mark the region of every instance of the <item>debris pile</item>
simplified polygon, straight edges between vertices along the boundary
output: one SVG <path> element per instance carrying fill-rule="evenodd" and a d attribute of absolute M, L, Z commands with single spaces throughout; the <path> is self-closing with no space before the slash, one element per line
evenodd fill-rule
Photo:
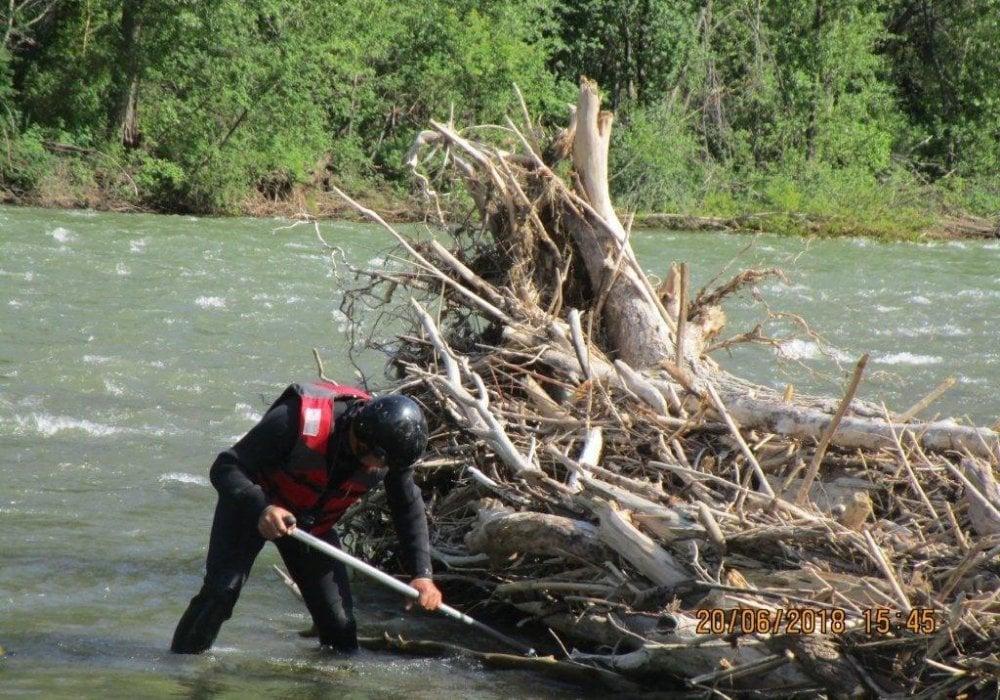
<path fill-rule="evenodd" d="M 398 388 L 423 402 L 433 433 L 420 473 L 429 507 L 434 555 L 446 586 L 458 580 L 551 630 L 569 659 L 645 684 L 681 683 L 710 695 L 756 697 L 972 697 L 996 691 L 1000 665 L 1000 494 L 996 479 L 1000 445 L 994 430 L 914 419 L 920 407 L 898 417 L 853 398 L 867 358 L 860 358 L 845 395 L 826 400 L 757 386 L 723 371 L 708 354 L 725 326 L 724 297 L 776 270 L 747 270 L 716 289 L 690 294 L 685 264 L 676 264 L 657 286 L 641 271 L 608 195 L 607 157 L 612 117 L 600 110 L 596 86 L 585 80 L 567 128 L 548 144 L 530 123 L 505 125 L 502 139 L 475 141 L 446 124 L 433 123 L 415 142 L 409 161 L 429 197 L 466 198 L 472 217 L 442 226 L 437 239 L 420 242 L 406 239 L 359 204 L 358 210 L 397 235 L 399 254 L 381 269 L 355 270 L 363 281 L 346 295 L 344 310 L 357 327 L 392 329 L 391 362 Z M 392 537 L 361 544 L 376 561 L 391 557 Z"/>

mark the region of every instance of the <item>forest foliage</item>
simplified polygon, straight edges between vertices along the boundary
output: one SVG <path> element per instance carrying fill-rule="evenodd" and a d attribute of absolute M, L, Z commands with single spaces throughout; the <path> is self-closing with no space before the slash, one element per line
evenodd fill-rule
<path fill-rule="evenodd" d="M 841 233 L 877 220 L 911 228 L 923 217 L 953 211 L 994 217 L 1000 209 L 996 172 L 1000 153 L 1000 0 L 573 0 L 518 0 L 501 4 L 482 0 L 345 0 L 335 3 L 298 0 L 15 0 L 0 10 L 0 187 L 9 201 L 44 200 L 46 191 L 79 199 L 90 190 L 135 208 L 213 213 L 245 213 L 248 203 L 321 192 L 332 182 L 360 194 L 406 188 L 403 153 L 429 119 L 466 124 L 503 124 L 505 114 L 522 124 L 514 84 L 539 127 L 553 131 L 562 125 L 580 75 L 596 79 L 617 119 L 612 185 L 620 203 L 638 211 L 730 216 L 769 210 L 773 228 L 804 214 L 832 222 Z"/>

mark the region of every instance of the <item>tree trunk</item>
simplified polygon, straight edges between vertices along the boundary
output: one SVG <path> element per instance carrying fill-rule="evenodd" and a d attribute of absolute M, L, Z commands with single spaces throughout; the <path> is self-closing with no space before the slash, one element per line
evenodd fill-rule
<path fill-rule="evenodd" d="M 600 101 L 596 84 L 583 79 L 577 106 L 573 161 L 588 208 L 584 208 L 568 227 L 580 251 L 594 290 L 608 288 L 604 324 L 618 358 L 637 368 L 650 367 L 669 355 L 673 347 L 673 333 L 664 314 L 658 308 L 633 254 L 624 229 L 612 204 L 608 184 L 608 156 L 613 115 L 600 110 Z"/>
<path fill-rule="evenodd" d="M 124 0 L 120 25 L 120 38 L 116 65 L 118 69 L 113 81 L 113 92 L 111 96 L 109 116 L 109 134 L 114 138 L 118 138 L 123 146 L 128 149 L 137 148 L 141 142 L 141 133 L 139 128 L 138 109 L 142 64 L 140 36 L 142 32 L 144 0 Z"/>

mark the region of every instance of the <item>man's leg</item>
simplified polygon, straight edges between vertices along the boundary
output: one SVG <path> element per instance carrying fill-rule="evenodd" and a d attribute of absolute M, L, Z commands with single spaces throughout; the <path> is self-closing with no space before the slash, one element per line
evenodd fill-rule
<path fill-rule="evenodd" d="M 261 550 L 265 541 L 256 529 L 256 523 L 229 500 L 220 497 L 215 510 L 206 563 L 206 573 L 201 590 L 191 601 L 176 628 L 170 649 L 176 653 L 199 654 L 211 647 L 223 623 L 230 618 L 242 587 L 248 576 L 254 560 Z"/>
<path fill-rule="evenodd" d="M 320 643 L 346 653 L 356 651 L 358 647 L 356 623 L 353 613 L 353 604 L 346 567 L 342 563 L 323 554 L 292 538 L 286 537 L 275 541 L 291 576 L 298 586 L 308 609 L 319 633 Z M 321 538 L 339 548 L 340 543 L 335 531 L 331 530 Z"/>

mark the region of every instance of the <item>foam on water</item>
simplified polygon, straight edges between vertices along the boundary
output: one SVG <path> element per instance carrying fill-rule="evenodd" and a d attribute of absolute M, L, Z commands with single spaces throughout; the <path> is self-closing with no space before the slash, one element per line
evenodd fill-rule
<path fill-rule="evenodd" d="M 84 419 L 67 416 L 60 416 L 44 413 L 36 413 L 26 416 L 17 416 L 14 420 L 18 427 L 18 432 L 39 434 L 45 437 L 50 437 L 63 431 L 79 430 L 96 437 L 103 437 L 123 433 L 123 429 L 115 426 L 98 423 Z"/>
<path fill-rule="evenodd" d="M 956 296 L 963 298 L 968 298 L 980 300 L 984 300 L 990 298 L 1000 298 L 1000 288 L 995 289 L 963 289 L 956 292 Z M 1000 277 L 995 280 L 999 286 L 1000 284 Z"/>
<path fill-rule="evenodd" d="M 929 324 L 925 324 L 920 326 L 907 326 L 893 327 L 881 329 L 877 328 L 872 331 L 875 335 L 882 336 L 896 336 L 904 338 L 941 337 L 960 337 L 969 335 L 971 330 L 951 324 L 945 324 L 941 326 L 936 326 Z"/>
<path fill-rule="evenodd" d="M 0 417 L 0 427 L 7 423 L 14 425 L 14 435 L 36 435 L 48 438 L 61 433 L 77 431 L 92 437 L 101 438 L 124 435 L 140 435 L 146 437 L 164 437 L 183 433 L 182 429 L 176 426 L 157 425 L 133 425 L 129 426 L 117 425 L 64 415 L 57 415 L 42 411 L 38 411 L 20 415 L 15 415 L 9 420 Z"/>
<path fill-rule="evenodd" d="M 990 386 L 991 381 L 982 377 L 971 377 L 962 373 L 958 373 L 956 377 L 959 383 L 963 385 Z"/>
<path fill-rule="evenodd" d="M 210 296 L 201 296 L 196 299 L 195 302 L 199 307 L 206 309 L 226 309 L 226 300 L 220 297 Z"/>
<path fill-rule="evenodd" d="M 263 414 L 252 406 L 244 403 L 238 403 L 235 408 L 238 415 L 249 420 L 256 422 L 260 420 L 263 416 Z"/>
<path fill-rule="evenodd" d="M 104 377 L 103 382 L 107 393 L 113 396 L 122 396 L 126 394 L 126 389 L 120 385 L 114 383 Z"/>
<path fill-rule="evenodd" d="M 350 321 L 346 315 L 338 309 L 334 309 L 331 313 L 332 318 L 336 324 L 337 332 L 340 333 L 346 333 L 350 327 Z"/>
<path fill-rule="evenodd" d="M 793 340 L 782 342 L 777 351 L 779 355 L 788 359 L 794 360 L 815 359 L 821 355 L 820 349 L 816 343 L 812 341 L 807 341 L 800 339 L 793 339 Z"/>
<path fill-rule="evenodd" d="M 66 243 L 76 239 L 75 234 L 70 230 L 60 226 L 48 232 L 50 236 L 61 243 Z"/>
<path fill-rule="evenodd" d="M 776 293 L 799 293 L 812 292 L 813 289 L 801 283 L 787 284 L 781 281 L 777 281 L 764 286 L 765 291 L 772 291 Z"/>
<path fill-rule="evenodd" d="M 201 486 L 208 486 L 210 482 L 203 476 L 180 472 L 171 472 L 160 476 L 158 480 L 161 483 L 175 482 L 179 483 L 190 484 Z"/>
<path fill-rule="evenodd" d="M 899 364 L 908 365 L 923 365 L 938 364 L 942 362 L 942 358 L 938 356 L 923 355 L 907 352 L 899 352 L 880 355 L 874 358 L 874 362 L 893 365 Z"/>

